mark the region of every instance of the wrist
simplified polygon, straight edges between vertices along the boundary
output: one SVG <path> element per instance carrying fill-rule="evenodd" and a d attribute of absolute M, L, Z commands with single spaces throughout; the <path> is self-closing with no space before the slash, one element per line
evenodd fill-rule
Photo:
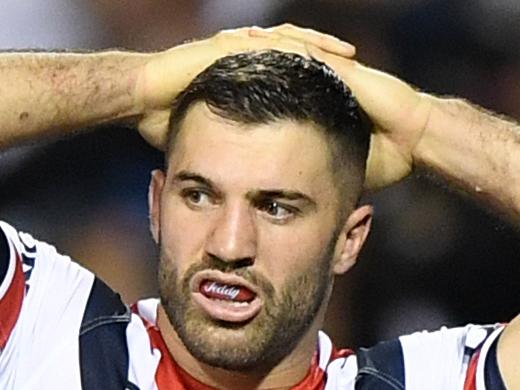
<path fill-rule="evenodd" d="M 72 88 L 73 84 L 69 82 L 63 83 L 66 87 L 56 93 L 66 101 L 75 102 L 75 106 L 69 107 L 63 110 L 76 118 L 70 122 L 78 122 L 78 125 L 89 125 L 115 121 L 122 122 L 131 121 L 142 114 L 144 108 L 140 100 L 138 86 L 139 75 L 147 61 L 148 55 L 140 53 L 117 51 L 108 51 L 94 54 L 81 54 L 82 58 L 78 58 L 75 66 L 71 66 L 63 78 L 77 81 L 83 88 Z"/>
<path fill-rule="evenodd" d="M 441 143 L 449 140 L 445 133 L 451 132 L 454 127 L 454 121 L 456 121 L 456 115 L 453 115 L 454 107 L 457 103 L 457 99 L 441 98 L 425 93 L 421 93 L 421 98 L 427 111 L 427 119 L 423 128 L 412 151 L 412 158 L 414 165 L 431 165 L 432 161 L 436 160 L 436 151 L 443 148 Z"/>
<path fill-rule="evenodd" d="M 126 89 L 122 92 L 127 94 L 129 97 L 125 115 L 128 118 L 137 118 L 142 117 L 145 113 L 147 105 L 147 99 L 146 101 L 147 92 L 145 88 L 146 84 L 147 70 L 147 66 L 150 61 L 157 54 L 139 53 L 121 53 L 123 57 L 122 62 L 124 63 L 123 67 L 126 71 L 126 78 L 123 87 Z"/>

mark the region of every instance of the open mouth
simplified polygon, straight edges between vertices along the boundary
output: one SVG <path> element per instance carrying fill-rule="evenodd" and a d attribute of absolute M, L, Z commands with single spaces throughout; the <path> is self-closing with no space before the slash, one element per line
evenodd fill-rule
<path fill-rule="evenodd" d="M 191 286 L 192 296 L 194 300 L 205 313 L 214 320 L 230 322 L 244 322 L 253 319 L 258 313 L 262 306 L 262 301 L 255 290 L 255 287 L 250 284 L 244 279 L 235 275 L 230 275 L 215 271 L 204 271 L 195 275 L 191 282 Z"/>
<path fill-rule="evenodd" d="M 257 295 L 246 287 L 238 285 L 233 285 L 223 284 L 213 280 L 207 279 L 200 284 L 200 292 L 206 297 L 210 299 L 227 301 L 237 305 L 245 305 L 252 301 L 255 297 Z"/>

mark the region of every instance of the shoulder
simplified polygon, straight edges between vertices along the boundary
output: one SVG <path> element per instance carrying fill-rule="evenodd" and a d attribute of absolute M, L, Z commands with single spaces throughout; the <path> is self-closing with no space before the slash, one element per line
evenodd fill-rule
<path fill-rule="evenodd" d="M 32 337 L 42 343 L 53 334 L 69 329 L 77 335 L 87 300 L 91 291 L 94 275 L 74 262 L 67 256 L 60 255 L 53 246 L 34 239 L 31 235 L 19 232 L 7 223 L 0 221 L 0 262 L 3 270 L 0 282 L 0 309 L 2 313 L 0 324 L 0 334 L 4 337 L 0 342 L 0 349 L 7 346 L 8 341 L 16 329 L 19 338 Z"/>
<path fill-rule="evenodd" d="M 122 301 L 120 296 L 116 293 L 101 280 L 95 278 L 85 309 L 81 324 L 79 343 L 80 361 L 82 384 L 82 388 L 87 389 L 118 388 L 129 388 L 127 380 L 129 361 L 129 355 L 127 337 L 127 328 L 131 320 L 131 314 L 129 309 Z"/>
<path fill-rule="evenodd" d="M 5 222 L 0 222 L 0 261 L 3 270 L 0 285 L 0 366 L 8 375 L 0 376 L 0 388 L 25 388 L 37 382 L 46 388 L 78 388 L 81 382 L 81 372 L 78 360 L 81 350 L 78 341 L 86 314 L 91 311 L 91 297 L 97 292 L 95 277 L 92 273 L 74 262 L 68 256 L 60 255 L 53 246 L 35 239 L 31 235 L 20 232 Z"/>
<path fill-rule="evenodd" d="M 360 389 L 419 389 L 423 390 L 432 389 L 461 389 L 504 390 L 505 388 L 499 373 L 496 358 L 496 344 L 503 327 L 502 325 L 468 325 L 464 327 L 449 329 L 445 328 L 432 332 L 419 332 L 392 340 L 380 343 L 370 348 L 361 348 L 357 353 L 358 374 L 356 385 Z"/>
<path fill-rule="evenodd" d="M 422 332 L 400 337 L 403 352 L 404 364 L 408 373 L 406 380 L 408 385 L 416 387 L 421 383 L 424 387 L 425 380 L 440 387 L 448 389 L 457 389 L 461 388 L 474 389 L 470 385 L 480 383 L 479 389 L 502 389 L 502 387 L 485 387 L 485 383 L 501 383 L 500 374 L 496 366 L 496 342 L 504 327 L 500 324 L 492 325 L 470 325 L 451 329 L 443 328 L 434 332 Z"/>
<path fill-rule="evenodd" d="M 0 388 L 26 388 L 28 383 L 37 383 L 46 388 L 120 389 L 153 388 L 155 375 L 160 354 L 153 348 L 145 323 L 146 319 L 131 311 L 116 292 L 89 271 L 74 262 L 67 256 L 59 254 L 53 246 L 35 239 L 28 234 L 20 232 L 6 223 L 0 221 L 0 271 L 0 367 L 9 375 L 0 375 Z M 143 302 L 138 305 L 144 309 L 149 306 L 152 313 L 157 304 L 148 305 Z M 18 375 L 22 371 L 27 374 Z"/>

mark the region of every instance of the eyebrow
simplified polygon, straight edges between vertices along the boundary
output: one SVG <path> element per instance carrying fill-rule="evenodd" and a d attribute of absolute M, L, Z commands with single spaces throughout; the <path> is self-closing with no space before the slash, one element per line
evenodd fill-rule
<path fill-rule="evenodd" d="M 254 200 L 270 198 L 302 201 L 312 208 L 317 209 L 317 203 L 309 196 L 301 192 L 283 189 L 255 189 L 247 193 L 247 198 L 250 200 Z M 201 184 L 209 188 L 217 188 L 216 184 L 210 179 L 194 172 L 183 170 L 174 175 L 172 182 L 175 184 L 178 182 L 187 181 L 193 181 Z"/>
<path fill-rule="evenodd" d="M 214 182 L 208 178 L 205 177 L 201 175 L 190 171 L 184 170 L 181 171 L 174 175 L 172 182 L 175 184 L 178 182 L 185 181 L 192 181 L 197 182 L 206 186 L 212 188 L 216 187 Z"/>

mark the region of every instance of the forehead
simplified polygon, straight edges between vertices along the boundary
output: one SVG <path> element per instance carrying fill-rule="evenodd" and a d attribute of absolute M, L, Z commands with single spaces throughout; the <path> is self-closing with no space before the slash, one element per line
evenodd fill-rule
<path fill-rule="evenodd" d="M 204 103 L 198 103 L 189 109 L 175 138 L 174 145 L 168 161 L 168 175 L 185 169 L 205 176 L 217 182 L 232 184 L 239 187 L 256 188 L 268 187 L 288 188 L 316 192 L 317 188 L 325 189 L 333 187 L 333 178 L 330 161 L 331 155 L 328 142 L 323 134 L 314 124 L 282 120 L 267 124 L 244 125 L 225 120 L 211 112 Z"/>

